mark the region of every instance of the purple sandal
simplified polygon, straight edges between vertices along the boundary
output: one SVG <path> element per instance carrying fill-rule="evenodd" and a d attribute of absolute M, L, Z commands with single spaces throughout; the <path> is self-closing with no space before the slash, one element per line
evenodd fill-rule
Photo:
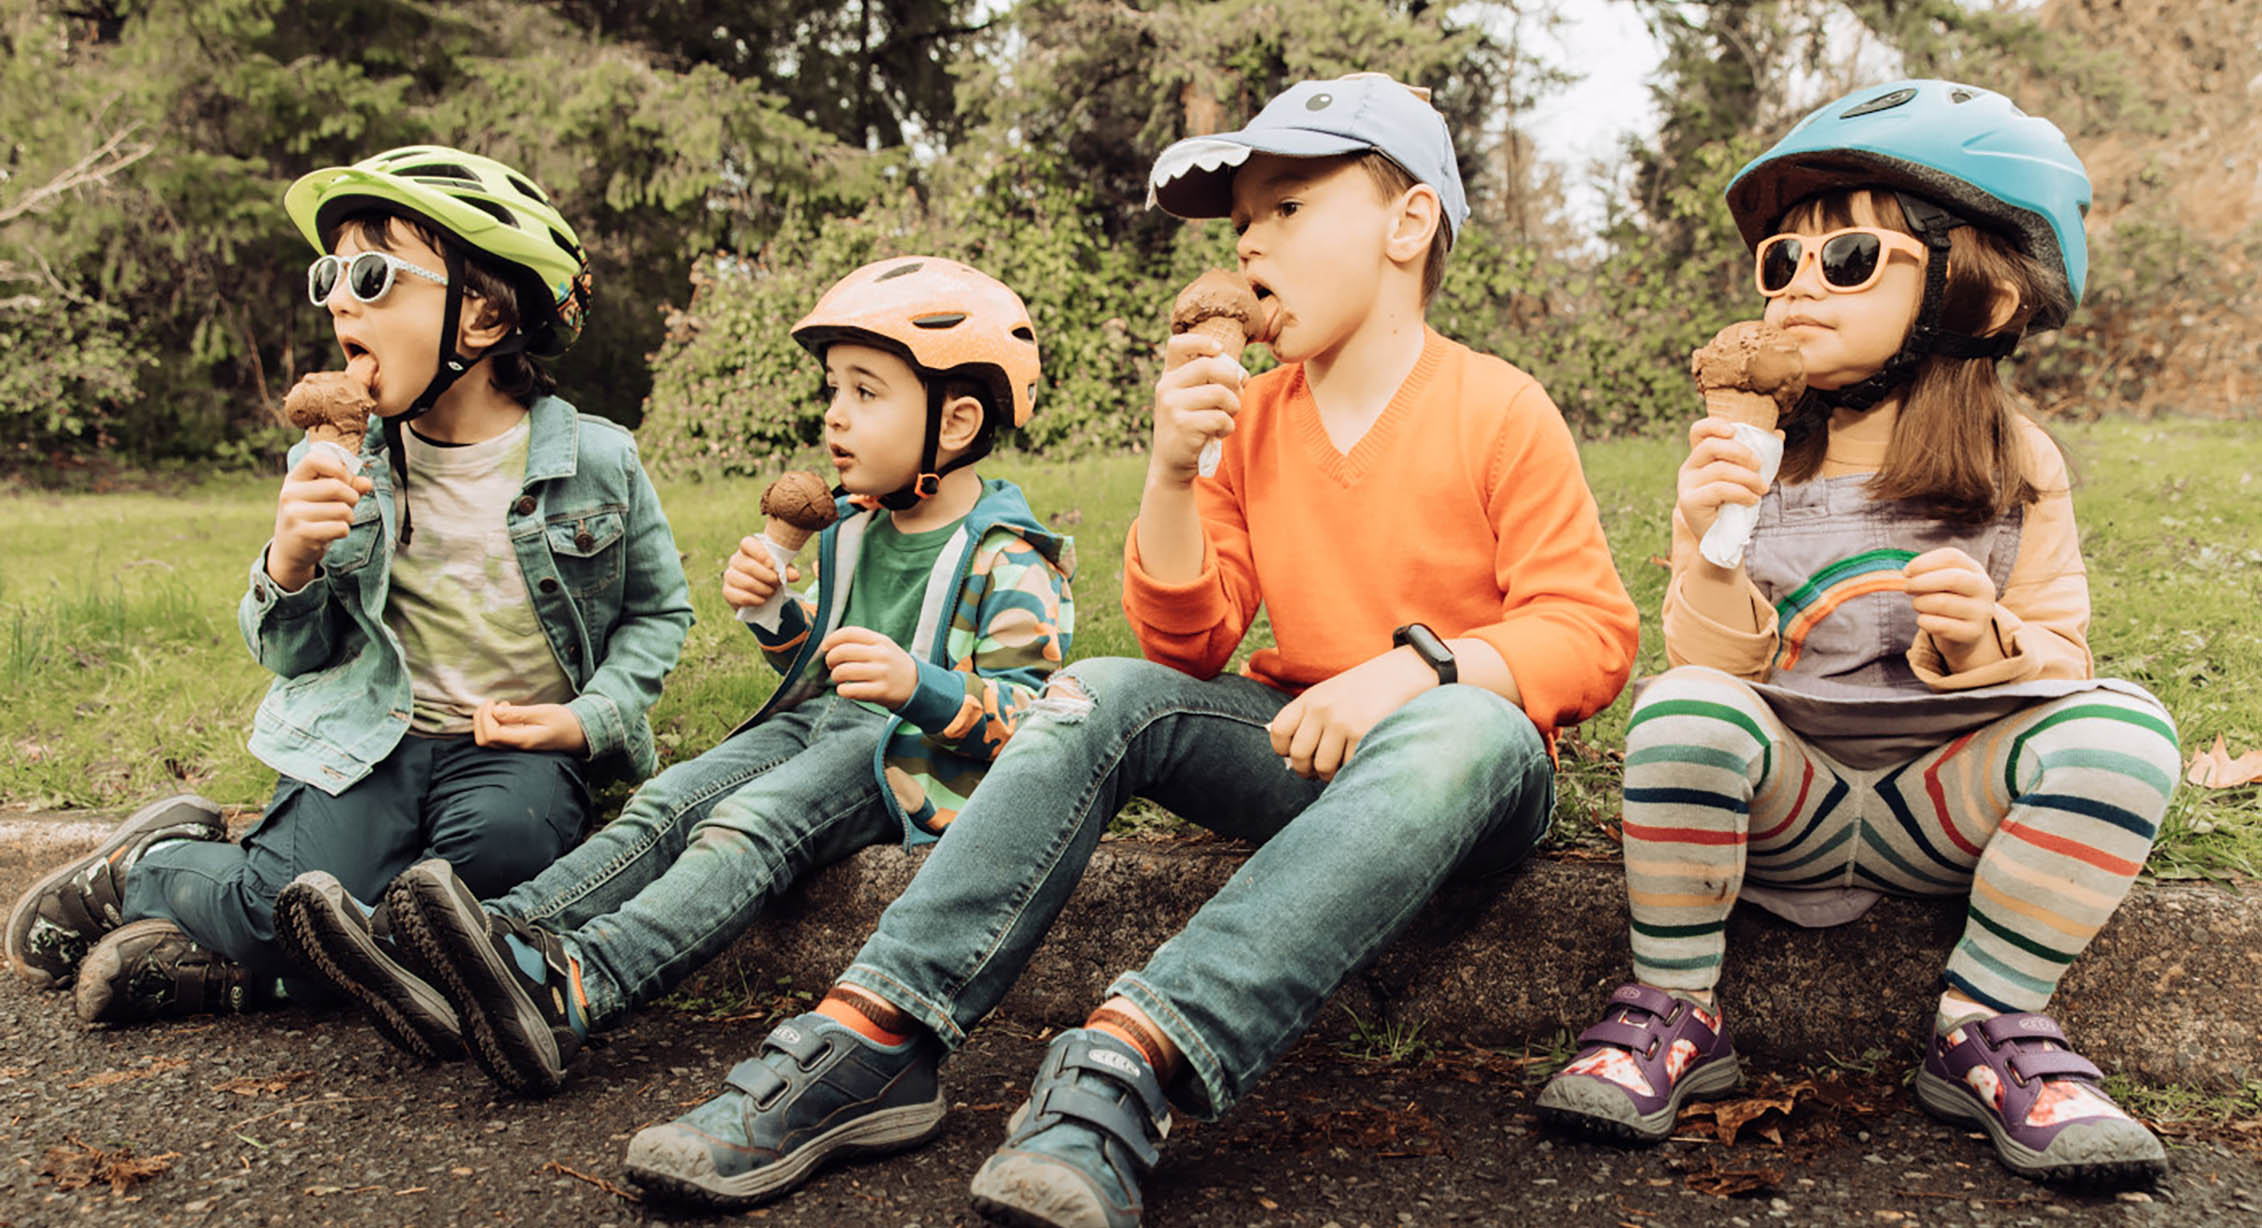
<path fill-rule="evenodd" d="M 1579 1054 L 1547 1084 L 1536 1101 L 1541 1117 L 1554 1124 L 1613 1141 L 1654 1143 L 1671 1135 L 1680 1108 L 1689 1098 L 1717 1096 L 1734 1087 L 1740 1079 L 1739 1061 L 1719 1027 L 1719 1018 L 1688 1000 L 1635 983 L 1618 986 L 1604 1019 L 1578 1036 Z"/>
<path fill-rule="evenodd" d="M 1916 1098 L 1924 1109 L 1940 1119 L 1984 1128 L 2004 1166 L 2031 1179 L 2091 1185 L 2125 1185 L 2154 1181 L 2166 1171 L 2163 1146 L 2149 1130 L 2119 1109 L 2097 1085 L 2103 1075 L 2095 1065 L 2072 1050 L 2055 1020 L 2040 1013 L 2010 1013 L 1983 1020 L 1969 1020 L 1935 1037 L 1915 1083 Z"/>

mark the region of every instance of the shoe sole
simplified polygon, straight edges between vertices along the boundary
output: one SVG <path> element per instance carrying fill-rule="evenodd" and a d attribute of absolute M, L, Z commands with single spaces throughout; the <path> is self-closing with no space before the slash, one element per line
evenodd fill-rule
<path fill-rule="evenodd" d="M 778 1197 L 804 1182 L 818 1167 L 836 1160 L 896 1153 L 922 1145 L 938 1135 L 948 1107 L 939 1089 L 934 1101 L 873 1112 L 837 1127 L 795 1149 L 773 1163 L 732 1178 L 715 1171 L 712 1155 L 716 1142 L 704 1135 L 678 1126 L 653 1127 L 639 1133 L 630 1143 L 625 1162 L 628 1177 L 645 1189 L 678 1201 L 718 1209 L 744 1208 Z"/>
<path fill-rule="evenodd" d="M 277 896 L 274 914 L 276 936 L 300 966 L 318 974 L 327 984 L 355 1001 L 382 1036 L 405 1053 L 428 1062 L 458 1059 L 464 1052 L 451 1004 L 428 984 L 392 971 L 400 965 L 381 951 L 365 928 L 339 919 L 338 909 L 354 907 L 330 896 L 325 887 L 341 889 L 333 879 L 323 886 L 293 881 Z"/>
<path fill-rule="evenodd" d="M 1630 1093 L 1605 1080 L 1584 1076 L 1552 1080 L 1542 1091 L 1536 1106 L 1542 1121 L 1603 1141 L 1631 1144 L 1655 1144 L 1672 1135 L 1681 1109 L 1689 1099 L 1714 1099 L 1734 1089 L 1741 1080 L 1740 1060 L 1732 1053 L 1685 1074 L 1668 1095 L 1665 1105 L 1649 1115 L 1631 1113 Z"/>
<path fill-rule="evenodd" d="M 456 1013 L 468 1054 L 495 1083 L 523 1097 L 538 1098 L 552 1094 L 564 1083 L 565 1071 L 547 1020 L 516 991 L 510 970 L 499 965 L 482 910 L 475 921 L 463 916 L 451 887 L 411 869 L 388 885 L 385 898 L 394 928 L 431 970 Z M 496 1017 L 515 1021 L 515 1028 L 497 1028 Z"/>
<path fill-rule="evenodd" d="M 2165 1174 L 2165 1155 L 2076 1161 L 2054 1160 L 2008 1136 L 2007 1128 L 1954 1081 L 1921 1069 L 1915 1084 L 1915 1099 L 1928 1114 L 1952 1124 L 1980 1127 L 1990 1138 L 1999 1161 L 2015 1174 L 2035 1180 L 2088 1187 L 2113 1187 L 2150 1183 Z"/>
<path fill-rule="evenodd" d="M 186 804 L 211 816 L 211 839 L 225 838 L 225 824 L 218 805 L 193 794 L 179 795 L 146 805 L 127 819 L 92 853 L 64 864 L 37 881 L 19 897 L 8 917 L 4 942 L 6 958 L 19 977 L 36 989 L 60 989 L 70 984 L 73 976 L 53 976 L 27 963 L 22 952 L 37 914 L 37 903 L 42 896 L 93 862 L 109 859 L 140 836 L 174 823 L 156 823 L 158 816 L 174 806 Z"/>
<path fill-rule="evenodd" d="M 989 1220 L 1016 1228 L 1135 1228 L 1141 1218 L 1138 1210 L 1119 1216 L 1101 1199 L 1088 1180 L 1061 1161 L 1025 1153 L 998 1153 L 990 1157 L 977 1172 L 970 1186 L 971 1206 Z"/>
<path fill-rule="evenodd" d="M 106 1019 L 114 997 L 112 990 L 121 973 L 121 963 L 118 952 L 129 942 L 148 932 L 178 930 L 172 921 L 159 918 L 149 918 L 128 923 L 110 932 L 90 950 L 82 962 L 73 995 L 74 1008 L 82 1022 L 93 1024 L 134 1021 L 130 1019 Z"/>

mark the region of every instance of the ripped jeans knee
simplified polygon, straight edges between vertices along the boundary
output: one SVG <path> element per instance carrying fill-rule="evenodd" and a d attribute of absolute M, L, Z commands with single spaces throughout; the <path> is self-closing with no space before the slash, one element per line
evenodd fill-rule
<path fill-rule="evenodd" d="M 1094 710 L 1095 702 L 1091 691 L 1082 678 L 1068 669 L 1053 673 L 1037 698 L 1031 702 L 1029 712 L 1033 715 L 1042 715 L 1067 723 L 1079 722 Z"/>

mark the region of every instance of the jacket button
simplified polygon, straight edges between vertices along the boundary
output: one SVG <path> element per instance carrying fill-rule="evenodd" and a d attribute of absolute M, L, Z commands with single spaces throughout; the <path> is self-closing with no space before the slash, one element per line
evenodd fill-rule
<path fill-rule="evenodd" d="M 536 501 L 532 495 L 522 495 L 514 505 L 514 509 L 518 515 L 524 516 L 533 514 L 536 509 Z"/>
<path fill-rule="evenodd" d="M 543 577 L 538 583 L 538 589 L 545 594 L 553 594 L 558 591 L 559 585 L 557 580 L 553 577 Z"/>
<path fill-rule="evenodd" d="M 569 663 L 577 665 L 580 663 L 582 654 L 579 644 L 569 644 L 566 655 Z"/>
<path fill-rule="evenodd" d="M 586 552 L 593 548 L 595 540 L 592 534 L 585 529 L 577 532 L 575 539 L 576 548 Z"/>

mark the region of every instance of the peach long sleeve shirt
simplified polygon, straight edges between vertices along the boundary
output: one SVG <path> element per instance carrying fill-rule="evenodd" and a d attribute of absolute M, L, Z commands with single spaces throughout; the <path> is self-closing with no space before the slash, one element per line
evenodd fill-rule
<path fill-rule="evenodd" d="M 1225 667 L 1262 605 L 1277 645 L 1254 653 L 1246 673 L 1272 686 L 1297 691 L 1389 651 L 1395 628 L 1419 620 L 1444 638 L 1476 637 L 1496 649 L 1516 680 L 1525 712 L 1547 738 L 1609 705 L 1627 682 L 1638 643 L 1638 615 L 1615 569 L 1569 428 L 1539 383 L 1513 366 L 1426 330 L 1422 355 L 1394 398 L 1347 454 L 1335 448 L 1298 364 L 1251 378 L 1215 478 L 1196 482 L 1205 542 L 1200 574 L 1185 584 L 1159 583 L 1140 564 L 1134 525 L 1125 553 L 1123 605 L 1147 657 L 1201 678 Z"/>
<path fill-rule="evenodd" d="M 1952 670 L 1930 635 L 1920 631 L 1907 656 L 1911 668 L 1932 690 L 1947 691 L 2038 680 L 2091 678 L 2094 665 L 2085 639 L 2091 603 L 2074 520 L 2068 467 L 2055 445 L 2038 426 L 2020 416 L 2018 437 L 2025 454 L 2025 473 L 2040 496 L 2026 508 L 2012 570 L 1998 598 L 1993 623 L 2001 658 L 1961 671 Z M 1671 665 L 1703 664 L 1755 682 L 1767 682 L 1778 647 L 1777 612 L 1740 568 L 1726 576 L 1725 587 L 1695 592 L 1707 573 L 1697 565 L 1697 540 L 1676 509 L 1672 527 L 1671 576 L 1662 612 L 1667 656 Z M 1892 421 L 1873 414 L 1860 432 L 1833 431 L 1819 478 L 1874 472 L 1883 466 Z"/>

